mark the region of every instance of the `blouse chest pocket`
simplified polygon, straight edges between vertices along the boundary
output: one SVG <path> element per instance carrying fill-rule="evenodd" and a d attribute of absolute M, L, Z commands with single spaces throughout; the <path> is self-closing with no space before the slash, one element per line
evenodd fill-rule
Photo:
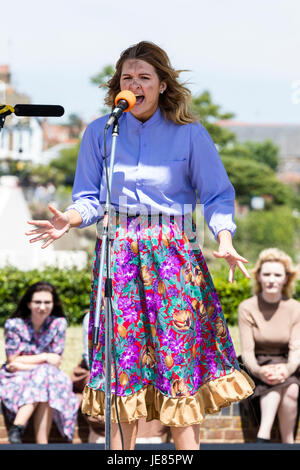
<path fill-rule="evenodd" d="M 164 158 L 160 161 L 165 162 L 167 162 L 165 163 L 170 162 L 172 164 L 174 162 L 186 162 L 187 160 L 187 156 L 186 158 L 183 154 L 183 156 L 174 157 L 170 157 Z"/>
<path fill-rule="evenodd" d="M 172 162 L 181 161 L 185 161 L 188 159 L 185 157 L 180 157 L 176 158 L 165 158 L 161 161 Z"/>
<path fill-rule="evenodd" d="M 171 180 L 174 181 L 174 180 L 179 181 L 183 178 L 185 178 L 187 170 L 187 158 L 183 157 L 176 157 L 178 158 L 174 158 L 162 159 L 161 164 L 164 168 L 166 168 Z"/>
<path fill-rule="evenodd" d="M 144 182 L 152 187 L 154 187 L 165 193 L 166 195 L 170 196 L 177 193 L 179 189 L 186 185 L 187 165 L 187 158 L 176 158 L 172 159 L 168 158 L 169 159 L 161 159 L 160 163 L 156 167 L 152 167 L 148 174 L 147 178 L 144 179 Z"/>

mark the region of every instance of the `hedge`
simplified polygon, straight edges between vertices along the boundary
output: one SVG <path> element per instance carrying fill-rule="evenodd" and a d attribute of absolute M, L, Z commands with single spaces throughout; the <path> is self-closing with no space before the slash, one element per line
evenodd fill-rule
<path fill-rule="evenodd" d="M 0 270 L 0 326 L 3 326 L 5 321 L 15 309 L 17 303 L 29 285 L 36 282 L 43 280 L 50 282 L 55 286 L 62 301 L 67 319 L 69 325 L 81 325 L 84 314 L 89 307 L 90 297 L 91 273 L 89 270 L 60 270 L 56 268 L 49 268 L 43 271 L 33 270 L 24 272 L 12 267 L 8 267 Z M 236 281 L 232 284 L 227 282 L 228 269 L 224 269 L 212 275 L 213 279 L 224 313 L 226 319 L 229 325 L 233 325 L 237 324 L 238 314 L 238 305 L 245 299 L 251 297 L 251 281 L 246 279 L 238 270 L 235 275 Z M 300 282 L 297 282 L 296 289 L 295 298 L 300 301 Z"/>
<path fill-rule="evenodd" d="M 66 270 L 60 270 L 56 268 L 51 268 L 41 271 L 37 270 L 25 271 L 21 271 L 12 267 L 0 269 L 0 326 L 3 326 L 5 321 L 13 312 L 16 308 L 17 303 L 25 292 L 29 285 L 39 281 L 47 281 L 54 285 L 58 293 L 63 304 L 65 314 L 69 325 L 81 324 L 85 311 L 89 308 L 91 279 L 91 272 L 86 270 L 78 270 L 74 269 Z"/>

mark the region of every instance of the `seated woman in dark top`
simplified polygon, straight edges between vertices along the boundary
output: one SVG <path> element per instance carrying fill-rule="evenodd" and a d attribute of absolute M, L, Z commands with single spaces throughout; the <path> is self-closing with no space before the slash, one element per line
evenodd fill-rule
<path fill-rule="evenodd" d="M 259 398 L 261 419 L 257 436 L 257 442 L 265 442 L 270 440 L 272 427 L 277 413 L 282 443 L 293 443 L 298 405 L 297 401 L 299 392 L 300 374 L 300 303 L 291 297 L 293 291 L 295 278 L 297 273 L 289 256 L 276 248 L 270 248 L 261 252 L 254 270 L 255 286 L 255 295 L 241 303 L 239 307 L 239 323 L 242 358 L 245 366 L 253 377 L 256 387 L 253 395 L 246 400 L 250 405 L 255 398 Z"/>

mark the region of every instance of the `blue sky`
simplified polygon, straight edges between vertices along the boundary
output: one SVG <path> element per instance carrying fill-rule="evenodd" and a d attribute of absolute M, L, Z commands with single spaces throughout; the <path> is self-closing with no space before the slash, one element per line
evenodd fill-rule
<path fill-rule="evenodd" d="M 2 3 L 0 10 L 1 25 L 0 48 L 0 64 L 10 64 L 13 75 L 13 82 L 19 90 L 29 95 L 33 103 L 62 104 L 65 108 L 65 116 L 74 113 L 80 114 L 87 122 L 98 116 L 103 97 L 102 92 L 89 82 L 89 78 L 107 64 L 116 62 L 121 51 L 140 40 L 150 40 L 157 43 L 167 51 L 174 66 L 179 69 L 189 69 L 190 72 L 182 74 L 182 79 L 192 82 L 190 87 L 195 94 L 207 89 L 211 92 L 214 101 L 222 106 L 222 110 L 234 112 L 238 121 L 276 123 L 300 123 L 300 30 L 299 26 L 300 4 L 298 0 L 205 0 L 152 0 L 148 2 L 133 0 L 126 2 L 118 0 L 109 3 L 101 0 L 53 0 L 46 2 L 35 0 L 12 0 Z"/>

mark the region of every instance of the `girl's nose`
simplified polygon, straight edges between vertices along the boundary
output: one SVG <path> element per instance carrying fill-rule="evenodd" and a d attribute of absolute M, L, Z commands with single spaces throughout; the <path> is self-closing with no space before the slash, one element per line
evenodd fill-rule
<path fill-rule="evenodd" d="M 130 85 L 131 85 L 133 89 L 138 88 L 140 88 L 140 84 L 139 81 L 133 78 L 130 83 Z"/>

